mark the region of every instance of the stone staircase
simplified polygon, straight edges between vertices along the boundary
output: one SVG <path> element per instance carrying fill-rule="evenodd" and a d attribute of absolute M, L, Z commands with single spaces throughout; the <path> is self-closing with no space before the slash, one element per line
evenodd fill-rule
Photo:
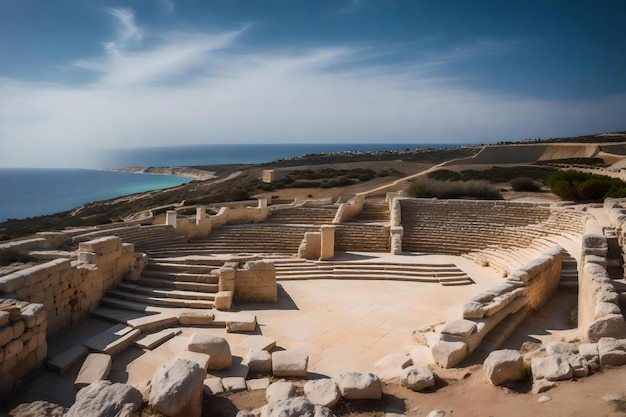
<path fill-rule="evenodd" d="M 559 284 L 559 288 L 578 288 L 578 264 L 577 260 L 573 257 L 566 251 L 563 251 L 563 257 L 562 264 L 561 279 Z"/>
<path fill-rule="evenodd" d="M 265 223 L 279 224 L 296 224 L 317 225 L 332 224 L 337 212 L 337 207 L 333 206 L 326 207 L 299 207 L 277 208 L 272 209 L 270 215 L 265 221 Z"/>
<path fill-rule="evenodd" d="M 365 252 L 390 252 L 390 235 L 389 226 L 365 223 L 361 223 L 349 222 L 335 225 L 335 251 L 340 252 L 354 251 Z"/>
<path fill-rule="evenodd" d="M 359 222 L 366 222 L 389 223 L 390 221 L 390 213 L 388 205 L 385 201 L 379 202 L 368 202 L 366 201 L 360 214 L 353 220 Z"/>
<path fill-rule="evenodd" d="M 177 233 L 173 227 L 168 225 L 149 225 L 145 226 L 136 225 L 105 229 L 91 230 L 74 236 L 71 241 L 78 243 L 94 239 L 105 236 L 116 236 L 121 238 L 124 242 L 134 244 L 136 252 L 141 252 L 173 245 L 182 244 L 187 242 L 187 238 Z"/>
<path fill-rule="evenodd" d="M 299 259 L 274 259 L 277 281 L 296 280 L 333 279 L 352 280 L 387 280 L 438 283 L 447 286 L 473 284 L 471 278 L 454 264 L 413 264 L 378 262 L 370 262 L 348 261 L 344 262 L 332 261 L 314 261 Z"/>
<path fill-rule="evenodd" d="M 234 253 L 241 253 L 296 254 L 305 233 L 319 231 L 319 227 L 313 226 L 257 223 L 259 224 L 247 224 L 227 225 L 215 229 L 207 236 L 186 243 L 148 250 L 148 254 L 153 257 L 160 257 L 190 255 L 200 255 Z"/>

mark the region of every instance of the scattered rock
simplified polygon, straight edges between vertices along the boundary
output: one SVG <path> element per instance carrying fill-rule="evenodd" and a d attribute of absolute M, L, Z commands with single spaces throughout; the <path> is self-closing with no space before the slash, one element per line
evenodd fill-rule
<path fill-rule="evenodd" d="M 475 322 L 473 321 L 462 319 L 458 319 L 447 322 L 441 331 L 442 336 L 443 340 L 450 341 L 455 341 L 461 339 L 466 339 L 476 332 L 477 326 Z"/>
<path fill-rule="evenodd" d="M 26 403 L 20 404 L 9 412 L 10 417 L 63 417 L 67 410 L 62 406 L 45 401 L 36 401 L 31 403 Z"/>
<path fill-rule="evenodd" d="M 257 379 L 251 379 L 246 381 L 247 389 L 250 391 L 258 390 L 262 389 L 266 389 L 269 387 L 270 383 L 270 379 L 268 378 L 261 378 Z"/>
<path fill-rule="evenodd" d="M 352 371 L 343 373 L 336 377 L 335 381 L 339 389 L 342 396 L 346 399 L 375 399 L 380 400 L 382 393 L 382 382 L 376 375 L 372 373 Z"/>
<path fill-rule="evenodd" d="M 221 380 L 225 391 L 234 393 L 236 392 L 245 391 L 247 388 L 247 384 L 245 378 L 241 377 L 225 377 Z"/>
<path fill-rule="evenodd" d="M 302 397 L 296 397 L 281 400 L 268 404 L 261 409 L 261 417 L 329 417 L 333 415 L 329 409 L 324 407 L 316 406 L 309 401 Z"/>
<path fill-rule="evenodd" d="M 304 392 L 307 399 L 314 404 L 326 407 L 332 407 L 337 404 L 341 397 L 341 394 L 334 380 L 325 378 L 323 379 L 308 381 L 304 386 Z"/>
<path fill-rule="evenodd" d="M 245 332 L 255 332 L 257 324 L 256 316 L 252 315 L 238 315 L 234 318 L 232 320 L 226 321 L 226 329 L 228 333 Z"/>
<path fill-rule="evenodd" d="M 547 396 L 543 396 L 538 399 L 539 404 L 540 403 L 544 403 L 547 402 L 551 400 L 551 397 Z"/>
<path fill-rule="evenodd" d="M 432 348 L 433 357 L 437 364 L 443 368 L 452 368 L 458 364 L 467 356 L 468 350 L 467 344 L 463 342 L 453 342 L 438 340 Z"/>
<path fill-rule="evenodd" d="M 402 371 L 406 368 L 412 365 L 412 361 L 410 357 L 403 353 L 392 353 L 379 360 L 374 366 L 376 372 L 379 377 L 384 380 L 387 380 L 399 377 Z"/>
<path fill-rule="evenodd" d="M 139 411 L 142 405 L 143 400 L 142 395 L 138 390 L 130 385 L 118 383 L 113 384 L 109 381 L 100 380 L 92 383 L 79 391 L 76 396 L 76 400 L 65 416 L 68 417 L 82 417 L 86 416 L 95 417 L 112 417 L 132 415 L 132 413 Z"/>
<path fill-rule="evenodd" d="M 282 380 L 270 384 L 266 391 L 266 397 L 268 404 L 276 401 L 294 397 L 296 396 L 296 387 L 293 383 Z"/>
<path fill-rule="evenodd" d="M 222 382 L 222 378 L 216 377 L 211 377 L 204 379 L 203 384 L 204 395 L 212 395 L 219 394 L 224 392 L 224 388 Z"/>
<path fill-rule="evenodd" d="M 157 369 L 152 379 L 151 385 L 152 387 L 149 400 L 149 404 L 157 411 L 169 417 L 200 417 L 202 413 L 203 382 L 206 376 L 206 372 L 197 363 L 182 359 L 178 359 L 166 363 Z"/>
<path fill-rule="evenodd" d="M 211 370 L 220 370 L 229 369 L 232 365 L 232 356 L 229 344 L 226 339 L 220 337 L 207 334 L 202 334 L 194 333 L 191 338 L 188 348 L 189 351 L 207 354 L 210 356 L 208 367 Z"/>
<path fill-rule="evenodd" d="M 403 370 L 400 376 L 400 381 L 402 385 L 414 391 L 421 391 L 425 389 L 433 387 L 435 384 L 435 377 L 431 370 L 426 367 L 420 366 L 412 366 Z"/>
<path fill-rule="evenodd" d="M 507 349 L 505 350 L 498 350 L 491 352 L 484 362 L 483 366 L 488 378 L 493 385 L 501 385 L 510 382 L 518 381 L 521 378 L 523 366 L 523 358 L 519 351 Z"/>
<path fill-rule="evenodd" d="M 268 351 L 262 350 L 253 349 L 248 352 L 245 357 L 243 363 L 248 366 L 250 373 L 255 374 L 266 374 L 272 372 L 272 355 Z"/>
<path fill-rule="evenodd" d="M 626 339 L 616 339 L 607 337 L 599 340 L 597 345 L 599 354 L 600 362 L 602 366 L 621 366 L 626 364 Z"/>
<path fill-rule="evenodd" d="M 291 349 L 289 350 L 279 351 L 272 353 L 272 372 L 274 376 L 281 377 L 306 377 L 309 357 L 305 351 L 297 349 Z"/>
<path fill-rule="evenodd" d="M 573 375 L 573 371 L 567 360 L 560 356 L 553 355 L 540 358 L 532 358 L 531 365 L 532 374 L 534 379 L 545 379 L 549 381 L 557 381 L 571 379 Z"/>

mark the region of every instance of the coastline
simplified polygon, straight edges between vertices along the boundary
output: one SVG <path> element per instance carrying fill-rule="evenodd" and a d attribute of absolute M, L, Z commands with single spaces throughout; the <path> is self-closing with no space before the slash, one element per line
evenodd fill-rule
<path fill-rule="evenodd" d="M 104 171 L 119 172 L 142 174 L 161 175 L 185 177 L 203 181 L 213 179 L 218 176 L 214 172 L 201 170 L 196 168 L 175 166 L 176 167 L 150 167 L 132 166 L 134 167 L 129 167 L 113 169 L 103 169 Z"/>

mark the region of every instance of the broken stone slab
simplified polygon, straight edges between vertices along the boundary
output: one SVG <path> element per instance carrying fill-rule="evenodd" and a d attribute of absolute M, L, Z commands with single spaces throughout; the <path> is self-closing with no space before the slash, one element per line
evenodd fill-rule
<path fill-rule="evenodd" d="M 252 349 L 269 351 L 276 346 L 276 339 L 271 338 L 266 336 L 258 335 L 253 335 L 247 337 L 238 343 L 238 346 L 250 350 L 254 350 Z"/>
<path fill-rule="evenodd" d="M 87 416 L 94 417 L 123 416 L 128 416 L 135 415 L 141 408 L 143 400 L 141 392 L 129 384 L 113 383 L 109 381 L 95 381 L 88 386 L 80 390 L 76 395 L 76 400 L 65 416 L 66 417 L 83 417 Z"/>
<path fill-rule="evenodd" d="M 626 364 L 626 339 L 618 339 L 605 337 L 607 338 L 601 338 L 597 344 L 601 366 L 621 366 Z"/>
<path fill-rule="evenodd" d="M 107 354 L 93 353 L 88 355 L 80 369 L 74 383 L 75 387 L 80 390 L 82 388 L 96 381 L 105 380 L 110 373 L 112 362 L 111 356 Z"/>
<path fill-rule="evenodd" d="M 255 332 L 257 324 L 256 316 L 252 315 L 238 315 L 232 317 L 231 320 L 226 321 L 226 329 L 228 333 L 247 332 Z"/>
<path fill-rule="evenodd" d="M 204 388 L 204 380 L 207 373 L 194 362 L 182 359 L 176 360 L 167 362 L 157 369 L 151 381 L 151 390 L 148 402 L 154 410 L 169 417 L 200 417 L 202 414 L 202 403 Z"/>
<path fill-rule="evenodd" d="M 443 368 L 451 368 L 459 364 L 468 354 L 468 347 L 466 343 L 460 341 L 456 342 L 451 342 L 442 340 L 438 340 L 432 347 L 431 350 L 436 363 Z"/>
<path fill-rule="evenodd" d="M 209 325 L 213 323 L 215 316 L 213 311 L 206 309 L 182 309 L 179 313 L 178 320 L 181 325 Z"/>
<path fill-rule="evenodd" d="M 402 371 L 406 368 L 412 365 L 412 359 L 407 354 L 401 353 L 392 353 L 379 360 L 374 366 L 377 375 L 384 380 L 388 380 L 399 377 Z"/>
<path fill-rule="evenodd" d="M 309 401 L 302 397 L 294 397 L 285 399 L 270 403 L 262 407 L 261 410 L 260 417 L 277 417 L 281 416 L 288 417 L 304 416 L 313 417 L 320 417 L 333 414 L 325 414 L 320 410 L 316 410 L 316 406 Z"/>
<path fill-rule="evenodd" d="M 183 332 L 179 329 L 164 329 L 159 331 L 145 335 L 134 341 L 134 343 L 137 347 L 145 349 L 152 350 L 166 341 Z"/>
<path fill-rule="evenodd" d="M 400 376 L 400 381 L 402 385 L 414 391 L 421 391 L 433 387 L 435 384 L 435 377 L 432 371 L 426 367 L 422 366 L 410 366 L 403 370 Z"/>
<path fill-rule="evenodd" d="M 463 304 L 463 318 L 483 318 L 484 314 L 484 308 L 483 304 L 477 301 L 472 300 L 467 302 Z"/>
<path fill-rule="evenodd" d="M 334 380 L 327 378 L 323 378 L 323 379 L 307 381 L 304 385 L 304 394 L 309 401 L 314 404 L 330 408 L 337 404 L 341 398 L 341 394 Z"/>
<path fill-rule="evenodd" d="M 522 377 L 523 361 L 523 357 L 518 351 L 508 349 L 504 350 L 499 350 L 491 352 L 482 365 L 489 380 L 492 384 L 498 386 L 510 382 L 518 381 Z"/>
<path fill-rule="evenodd" d="M 587 339 L 591 342 L 596 342 L 603 337 L 626 338 L 626 323 L 623 316 L 620 314 L 610 314 L 608 315 L 596 320 L 587 327 L 586 333 Z"/>
<path fill-rule="evenodd" d="M 373 399 L 380 400 L 382 393 L 382 382 L 375 374 L 367 372 L 350 371 L 342 373 L 334 378 L 337 385 L 343 398 L 350 400 L 353 399 Z"/>
<path fill-rule="evenodd" d="M 560 355 L 551 355 L 550 356 L 533 358 L 531 362 L 531 369 L 534 380 L 544 379 L 550 381 L 554 381 L 567 380 L 573 378 L 573 371 L 568 361 Z"/>
<path fill-rule="evenodd" d="M 204 395 L 211 395 L 220 394 L 224 392 L 224 388 L 222 382 L 222 378 L 216 377 L 209 377 L 204 379 L 203 384 Z"/>
<path fill-rule="evenodd" d="M 270 379 L 268 378 L 259 378 L 255 379 L 251 379 L 246 381 L 247 389 L 250 391 L 258 390 L 262 389 L 266 389 L 269 387 L 270 383 Z"/>
<path fill-rule="evenodd" d="M 579 352 L 582 357 L 586 360 L 590 370 L 596 370 L 600 368 L 600 359 L 599 354 L 598 347 L 597 343 L 585 343 L 578 345 Z"/>
<path fill-rule="evenodd" d="M 140 330 L 143 332 L 148 332 L 178 325 L 178 319 L 175 314 L 161 313 L 156 314 L 148 315 L 127 320 L 126 323 L 127 325 Z"/>
<path fill-rule="evenodd" d="M 594 319 L 598 319 L 608 315 L 621 314 L 621 310 L 619 306 L 615 303 L 607 302 L 601 302 L 596 303 L 594 310 Z"/>
<path fill-rule="evenodd" d="M 89 339 L 82 344 L 92 351 L 103 353 L 113 356 L 118 353 L 123 351 L 132 344 L 135 337 L 140 334 L 140 330 L 122 324 L 118 324 Z"/>
<path fill-rule="evenodd" d="M 206 371 L 208 368 L 210 360 L 210 355 L 203 353 L 188 351 L 181 351 L 176 355 L 176 359 L 183 359 L 191 361 L 197 363 L 200 367 Z"/>
<path fill-rule="evenodd" d="M 282 380 L 270 384 L 266 390 L 266 399 L 268 403 L 271 403 L 277 401 L 297 396 L 296 395 L 296 387 L 293 383 Z"/>
<path fill-rule="evenodd" d="M 49 359 L 46 363 L 48 367 L 59 372 L 59 374 L 63 374 L 75 364 L 86 357 L 88 355 L 89 351 L 85 346 L 79 345 L 71 348 Z"/>
<path fill-rule="evenodd" d="M 267 374 L 272 372 L 272 355 L 267 351 L 263 350 L 259 350 L 253 349 L 248 352 L 244 358 L 243 363 L 247 365 L 250 373 L 255 374 Z"/>
<path fill-rule="evenodd" d="M 308 355 L 304 350 L 296 349 L 291 349 L 272 353 L 272 372 L 275 377 L 298 377 L 305 378 L 307 374 L 308 363 L 309 359 Z"/>
<path fill-rule="evenodd" d="M 233 291 L 219 291 L 215 294 L 214 301 L 214 306 L 216 310 L 223 311 L 227 311 L 231 309 L 233 296 Z"/>
<path fill-rule="evenodd" d="M 233 393 L 247 390 L 247 386 L 245 378 L 241 377 L 226 377 L 222 379 L 222 383 L 225 391 L 228 392 L 233 392 Z"/>
<path fill-rule="evenodd" d="M 210 356 L 209 367 L 210 370 L 220 370 L 229 369 L 232 365 L 232 356 L 229 344 L 225 338 L 211 335 L 210 334 L 194 333 L 191 337 L 188 347 L 189 351 L 208 354 Z"/>
<path fill-rule="evenodd" d="M 441 331 L 442 336 L 442 340 L 449 341 L 455 341 L 462 340 L 466 339 L 476 332 L 477 326 L 474 321 L 462 319 L 458 319 L 447 322 Z"/>

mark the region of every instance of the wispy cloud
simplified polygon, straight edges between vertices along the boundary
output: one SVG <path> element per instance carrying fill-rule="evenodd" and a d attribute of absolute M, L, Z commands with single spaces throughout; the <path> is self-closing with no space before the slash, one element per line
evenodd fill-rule
<path fill-rule="evenodd" d="M 378 61 L 385 49 L 339 46 L 291 51 L 245 49 L 243 34 L 252 29 L 246 28 L 218 33 L 150 33 L 161 41 L 151 46 L 137 45 L 144 31 L 138 28 L 130 11 L 116 14 L 108 11 L 120 24 L 115 41 L 117 54 L 103 52 L 98 59 L 76 60 L 73 65 L 94 75 L 94 81 L 86 84 L 38 84 L 0 78 L 0 137 L 3 141 L 0 166 L 99 166 L 98 153 L 93 150 L 104 147 L 133 147 L 207 143 L 366 142 L 484 142 L 514 138 L 555 136 L 623 128 L 622 109 L 626 107 L 626 97 L 622 96 L 600 101 L 554 102 L 491 94 L 459 87 L 437 73 L 450 59 L 461 59 L 466 52 L 423 56 L 419 61 L 390 64 Z"/>
<path fill-rule="evenodd" d="M 143 33 L 136 24 L 132 10 L 124 8 L 105 8 L 104 11 L 115 18 L 117 25 L 117 38 L 112 41 L 108 41 L 104 43 L 105 50 L 110 54 L 115 56 L 120 55 L 122 49 L 126 49 L 131 43 L 136 42 L 142 39 Z"/>

